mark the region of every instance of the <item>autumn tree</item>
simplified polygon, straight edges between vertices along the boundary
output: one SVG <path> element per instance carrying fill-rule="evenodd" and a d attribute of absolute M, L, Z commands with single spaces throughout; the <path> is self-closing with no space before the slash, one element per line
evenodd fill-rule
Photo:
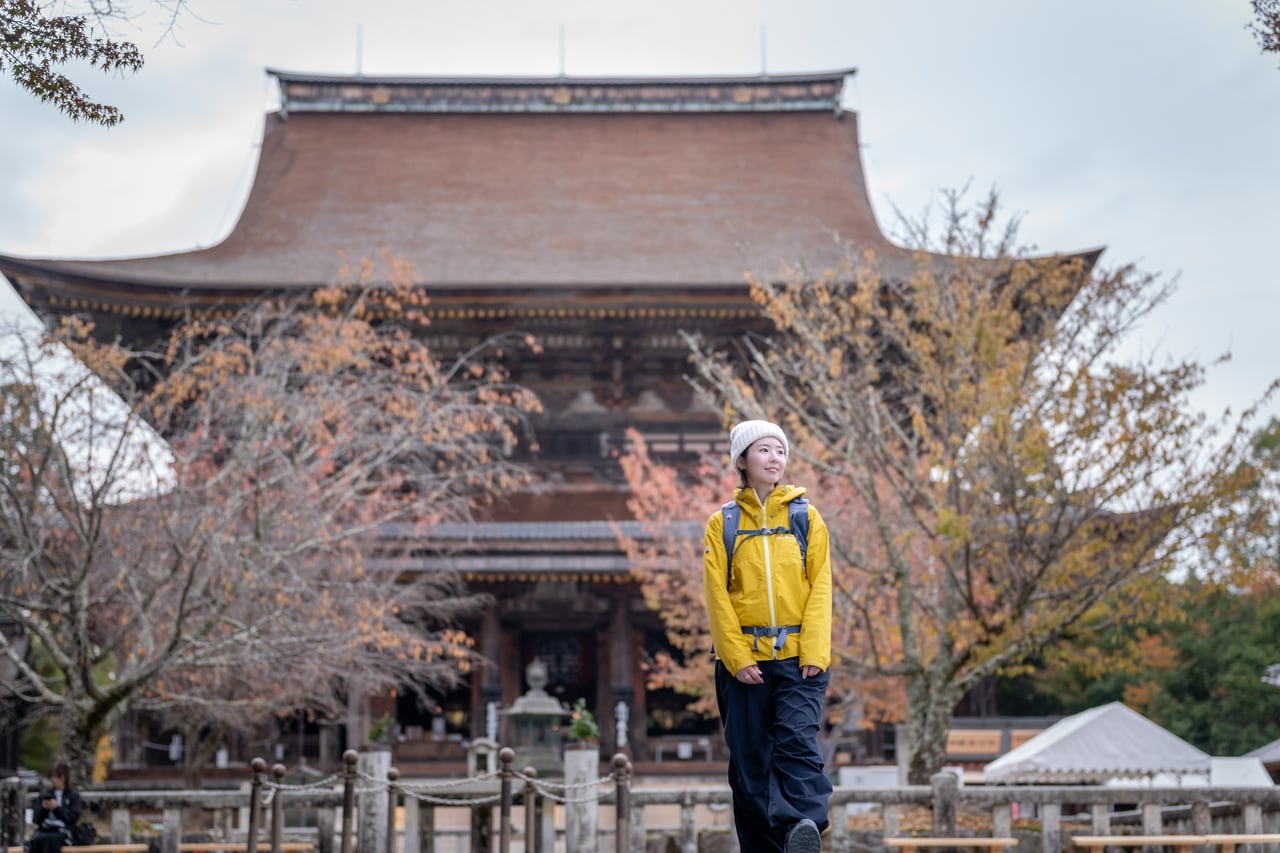
<path fill-rule="evenodd" d="M 107 73 L 140 70 L 145 60 L 135 44 L 112 36 L 105 30 L 108 19 L 128 17 L 128 6 L 111 0 L 88 0 L 82 6 L 83 14 L 51 14 L 55 4 L 38 0 L 0 0 L 0 71 L 7 71 L 18 86 L 75 120 L 82 119 L 107 126 L 118 124 L 124 118 L 117 107 L 92 100 L 86 92 L 60 69 L 73 62 L 87 63 L 90 67 Z M 178 0 L 167 11 L 175 17 L 185 3 Z"/>
<path fill-rule="evenodd" d="M 1167 296 L 1168 286 L 1130 266 L 1096 269 L 1091 256 L 1028 257 L 1017 251 L 1015 227 L 1000 228 L 994 194 L 970 213 L 959 194 L 949 194 L 947 223 L 935 240 L 927 227 L 915 232 L 935 249 L 899 256 L 851 255 L 841 268 L 816 275 L 785 268 L 776 279 L 751 281 L 752 296 L 777 327 L 769 337 L 747 339 L 731 354 L 692 338 L 695 386 L 734 418 L 766 417 L 785 425 L 796 458 L 811 468 L 822 487 L 814 494 L 832 535 L 837 667 L 898 681 L 904 690 L 910 780 L 921 783 L 942 766 L 953 708 L 969 688 L 1049 646 L 1106 600 L 1141 594 L 1144 580 L 1164 575 L 1199 537 L 1236 485 L 1236 464 L 1249 435 L 1243 423 L 1205 420 L 1189 403 L 1188 394 L 1204 382 L 1205 366 L 1189 361 L 1158 363 L 1154 356 L 1121 357 L 1125 336 Z"/>
<path fill-rule="evenodd" d="M 689 517 L 691 508 L 718 507 L 738 484 L 729 467 L 712 459 L 702 459 L 692 472 L 682 472 L 653 458 L 641 433 L 631 429 L 627 435 L 631 450 L 619 458 L 631 492 L 627 508 L 643 529 L 641 535 L 631 536 L 619 531 L 619 540 L 628 557 L 632 572 L 639 582 L 647 605 L 661 615 L 667 642 L 676 655 L 660 649 L 646 661 L 646 687 L 650 690 L 669 688 L 691 698 L 690 710 L 703 714 L 715 713 L 712 643 L 705 614 L 702 588 L 703 544 L 701 525 Z"/>
<path fill-rule="evenodd" d="M 1216 536 L 1207 543 L 1202 575 L 1208 580 L 1245 587 L 1260 583 L 1280 583 L 1280 419 L 1274 418 L 1254 434 L 1240 468 L 1241 486 L 1230 514 Z"/>
<path fill-rule="evenodd" d="M 1251 0 L 1254 17 L 1249 26 L 1263 52 L 1280 53 L 1280 0 Z"/>
<path fill-rule="evenodd" d="M 125 709 L 147 712 L 200 731 L 246 726 L 298 708 L 341 719 L 352 696 L 395 688 L 445 689 L 473 664 L 471 641 L 457 629 L 457 618 L 479 604 L 451 575 L 404 576 L 403 550 L 430 548 L 433 524 L 470 518 L 486 499 L 523 481 L 524 471 L 509 456 L 534 398 L 506 381 L 491 350 L 482 349 L 447 363 L 432 355 L 418 334 L 419 306 L 410 290 L 352 285 L 181 324 L 160 351 L 142 352 L 96 342 L 79 323 L 7 352 L 0 364 L 0 561 L 0 614 L 17 621 L 55 667 L 44 674 L 7 642 L 2 649 L 21 673 L 21 695 L 59 718 L 65 751 L 83 772 L 99 739 Z M 79 363 L 50 357 L 68 346 Z"/>
<path fill-rule="evenodd" d="M 629 451 L 619 457 L 630 493 L 627 508 L 640 527 L 640 535 L 627 535 L 620 527 L 618 537 L 647 603 L 661 618 L 668 646 L 674 654 L 659 649 L 646 660 L 646 686 L 652 690 L 669 688 L 689 698 L 688 710 L 710 716 L 715 715 L 714 658 L 703 593 L 703 525 L 708 515 L 733 495 L 740 482 L 725 456 L 707 455 L 685 468 L 677 468 L 652 455 L 641 433 L 632 429 L 628 434 Z M 878 720 L 900 719 L 905 711 L 905 698 L 899 684 L 878 675 L 845 668 L 834 669 L 828 692 L 826 714 L 834 728 L 819 735 L 825 751 L 833 752 L 839 740 Z M 857 512 L 857 507 L 843 506 L 831 499 L 838 491 L 822 485 L 822 477 L 802 460 L 794 460 L 787 471 L 789 481 L 811 485 L 813 494 L 822 496 L 822 512 Z M 841 621 L 837 618 L 834 648 L 841 649 Z M 703 518 L 690 518 L 691 512 L 703 512 Z"/>

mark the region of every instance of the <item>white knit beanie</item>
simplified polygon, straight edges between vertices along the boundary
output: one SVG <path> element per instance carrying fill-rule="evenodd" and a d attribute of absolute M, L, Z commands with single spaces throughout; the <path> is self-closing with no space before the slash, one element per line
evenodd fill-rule
<path fill-rule="evenodd" d="M 762 438 L 771 436 L 777 438 L 789 455 L 789 447 L 787 439 L 781 427 L 771 422 L 763 420 L 748 420 L 740 423 L 733 427 L 730 434 L 730 451 L 731 463 L 736 464 L 736 460 L 756 441 Z"/>

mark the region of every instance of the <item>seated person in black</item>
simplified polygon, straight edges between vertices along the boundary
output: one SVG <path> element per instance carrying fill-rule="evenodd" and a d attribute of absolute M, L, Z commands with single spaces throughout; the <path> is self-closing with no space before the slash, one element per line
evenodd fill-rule
<path fill-rule="evenodd" d="M 79 820 L 82 810 L 82 798 L 69 784 L 69 765 L 64 761 L 58 761 L 52 767 L 50 773 L 52 788 L 42 792 L 33 812 L 33 820 L 36 830 L 27 846 L 30 853 L 58 853 L 65 844 L 71 843 L 72 828 Z"/>

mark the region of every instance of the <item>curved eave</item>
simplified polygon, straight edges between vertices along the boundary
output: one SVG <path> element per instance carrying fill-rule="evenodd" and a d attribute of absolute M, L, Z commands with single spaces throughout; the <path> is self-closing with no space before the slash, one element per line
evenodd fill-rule
<path fill-rule="evenodd" d="M 429 319 L 451 321 L 604 320 L 609 319 L 685 323 L 691 320 L 721 321 L 759 319 L 759 310 L 750 299 L 746 283 L 652 283 L 640 285 L 574 285 L 522 282 L 513 284 L 465 283 L 421 285 L 432 297 L 424 312 Z M 47 322 L 66 315 L 80 314 L 171 323 L 191 314 L 230 313 L 249 303 L 267 297 L 294 294 L 328 286 L 327 282 L 300 284 L 149 280 L 135 272 L 153 258 L 145 257 L 109 261 L 45 259 L 0 255 L 0 269 L 27 305 Z M 910 275 L 918 261 L 904 250 L 882 257 L 884 275 Z M 1080 261 L 1085 275 L 1099 262 L 1103 248 L 1058 255 L 1065 262 Z M 955 259 L 934 254 L 932 262 L 944 267 Z M 134 269 L 132 275 L 118 270 L 121 265 Z"/>
<path fill-rule="evenodd" d="M 759 316 L 743 282 L 715 286 L 703 284 L 600 285 L 565 285 L 552 283 L 419 285 L 430 293 L 430 302 L 423 311 L 429 319 L 504 319 L 547 318 L 684 320 L 691 318 L 749 318 Z M 238 283 L 141 282 L 118 274 L 96 272 L 95 265 L 101 262 L 29 259 L 0 255 L 0 271 L 9 279 L 25 302 L 42 318 L 77 313 L 105 314 L 133 317 L 178 319 L 191 313 L 230 312 L 259 299 L 302 293 L 328 286 L 327 282 L 308 285 L 249 285 Z"/>

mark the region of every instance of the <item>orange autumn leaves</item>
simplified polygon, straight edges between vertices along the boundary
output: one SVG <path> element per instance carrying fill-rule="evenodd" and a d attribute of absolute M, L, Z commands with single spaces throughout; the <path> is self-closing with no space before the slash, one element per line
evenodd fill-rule
<path fill-rule="evenodd" d="M 343 715 L 350 691 L 404 688 L 446 690 L 471 666 L 472 644 L 456 625 L 480 603 L 446 572 L 414 572 L 410 552 L 430 548 L 432 523 L 469 519 L 489 499 L 526 481 L 527 473 L 510 452 L 525 436 L 525 417 L 538 406 L 534 396 L 506 380 L 496 348 L 526 346 L 524 339 L 480 343 L 462 359 L 444 361 L 426 344 L 422 301 L 405 266 L 363 264 L 351 281 L 311 294 L 193 317 L 148 352 L 98 342 L 87 324 L 71 321 L 49 342 L 68 346 L 88 372 L 54 398 L 33 391 L 20 401 L 30 413 L 2 436 L 15 511 L 5 514 L 4 556 L 27 568 L 0 582 L 6 612 L 23 612 L 24 625 L 54 662 L 56 673 L 24 672 L 24 692 L 63 717 L 65 737 L 89 743 L 127 707 L 177 721 L 243 728 L 299 706 L 321 715 Z M 7 389 L 24 373 L 21 361 L 9 359 Z"/>
<path fill-rule="evenodd" d="M 771 279 L 751 279 L 752 297 L 776 327 L 771 336 L 726 342 L 691 338 L 694 385 L 733 419 L 761 416 L 783 424 L 794 451 L 788 477 L 809 488 L 832 533 L 838 667 L 833 692 L 862 700 L 869 712 L 905 720 L 913 747 L 911 776 L 921 782 L 942 764 L 950 714 L 966 691 L 1048 647 L 1105 603 L 1137 596 L 1212 533 L 1239 487 L 1237 466 L 1249 434 L 1249 417 L 1205 419 L 1189 404 L 1188 394 L 1205 381 L 1205 368 L 1194 362 L 1127 356 L 1123 340 L 1168 294 L 1160 280 L 1130 267 L 1098 269 L 1096 254 L 1031 258 L 1015 253 L 1009 240 L 992 232 L 994 198 L 973 217 L 954 209 L 941 251 L 849 256 L 843 267 L 817 275 L 786 267 Z"/>

